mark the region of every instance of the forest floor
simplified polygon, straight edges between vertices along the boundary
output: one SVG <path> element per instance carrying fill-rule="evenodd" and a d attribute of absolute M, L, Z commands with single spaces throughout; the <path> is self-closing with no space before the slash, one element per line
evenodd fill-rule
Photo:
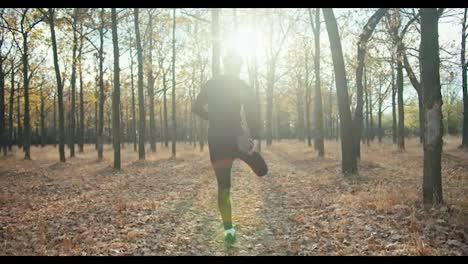
<path fill-rule="evenodd" d="M 269 168 L 269 174 L 262 178 L 255 176 L 245 164 L 237 160 L 233 169 L 232 191 L 233 221 L 237 229 L 238 239 L 233 249 L 224 249 L 221 219 L 218 212 L 216 182 L 209 160 L 207 148 L 202 152 L 190 145 L 181 143 L 177 145 L 177 159 L 170 158 L 170 149 L 159 146 L 156 153 L 147 152 L 147 161 L 138 161 L 132 145 L 126 144 L 122 152 L 122 171 L 116 174 L 112 169 L 112 147 L 105 145 L 104 161 L 98 163 L 94 145 L 85 145 L 85 153 L 79 153 L 65 163 L 58 162 L 58 150 L 50 146 L 32 148 L 32 161 L 25 161 L 21 150 L 0 159 L 0 255 L 468 255 L 468 154 L 456 148 L 460 139 L 449 137 L 445 139 L 442 170 L 444 205 L 429 209 L 422 208 L 422 148 L 416 138 L 406 141 L 406 151 L 400 152 L 390 142 L 362 145 L 362 160 L 359 166 L 359 175 L 346 178 L 341 174 L 340 145 L 334 141 L 325 141 L 326 156 L 320 159 L 304 142 L 282 140 L 262 149 Z"/>

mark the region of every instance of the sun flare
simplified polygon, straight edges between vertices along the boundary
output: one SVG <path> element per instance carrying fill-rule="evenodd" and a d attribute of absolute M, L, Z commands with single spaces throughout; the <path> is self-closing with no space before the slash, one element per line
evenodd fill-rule
<path fill-rule="evenodd" d="M 233 50 L 239 53 L 244 59 L 251 58 L 259 51 L 261 42 L 260 41 L 260 33 L 250 28 L 242 28 L 231 34 L 227 39 L 225 44 L 226 50 Z"/>

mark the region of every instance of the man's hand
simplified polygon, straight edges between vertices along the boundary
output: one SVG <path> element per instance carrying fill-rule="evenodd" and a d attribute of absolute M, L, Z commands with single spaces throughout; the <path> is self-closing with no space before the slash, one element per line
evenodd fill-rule
<path fill-rule="evenodd" d="M 258 147 L 259 143 L 258 145 L 258 140 L 251 140 L 251 146 L 249 151 L 249 155 L 252 155 L 253 153 L 253 152 L 257 151 Z"/>

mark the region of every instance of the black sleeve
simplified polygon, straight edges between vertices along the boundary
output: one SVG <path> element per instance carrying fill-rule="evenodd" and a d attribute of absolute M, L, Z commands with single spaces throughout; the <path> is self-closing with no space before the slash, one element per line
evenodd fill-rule
<path fill-rule="evenodd" d="M 243 103 L 245 111 L 246 120 L 250 131 L 250 135 L 255 139 L 259 139 L 259 126 L 257 116 L 257 103 L 256 96 L 253 89 L 251 87 L 244 83 L 244 90 L 245 92 L 243 97 Z"/>
<path fill-rule="evenodd" d="M 207 84 L 206 84 L 201 88 L 200 92 L 197 97 L 192 108 L 192 112 L 199 116 L 200 117 L 205 120 L 208 120 L 208 112 L 205 107 L 206 106 L 208 101 L 207 94 Z"/>

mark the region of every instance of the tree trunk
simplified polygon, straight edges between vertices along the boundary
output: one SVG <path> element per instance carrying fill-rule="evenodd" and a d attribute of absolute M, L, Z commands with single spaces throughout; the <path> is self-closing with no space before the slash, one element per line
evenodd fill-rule
<path fill-rule="evenodd" d="M 365 67 L 364 70 L 364 83 L 363 87 L 365 98 L 365 105 L 366 109 L 365 118 L 365 127 L 364 138 L 368 146 L 370 145 L 370 132 L 369 113 L 370 113 L 369 108 L 369 101 L 367 77 L 367 72 Z M 360 146 L 357 146 L 357 155 L 359 159 L 360 157 Z"/>
<path fill-rule="evenodd" d="M 363 85 L 362 81 L 364 64 L 365 64 L 365 56 L 368 42 L 376 26 L 381 19 L 385 14 L 387 12 L 387 8 L 380 8 L 373 14 L 364 27 L 359 39 L 357 47 L 357 57 L 358 63 L 356 71 L 356 96 L 357 101 L 354 119 L 354 132 L 355 136 L 354 145 L 357 157 L 360 157 L 360 143 L 362 134 L 363 112 L 362 105 L 363 107 Z"/>
<path fill-rule="evenodd" d="M 466 42 L 467 36 L 466 29 L 468 28 L 467 19 L 467 12 L 468 8 L 464 8 L 464 14 L 462 28 L 463 26 L 462 35 L 461 54 L 462 76 L 462 83 L 463 105 L 463 117 L 462 140 L 462 147 L 468 148 L 468 91 L 467 74 L 468 64 L 466 61 Z"/>
<path fill-rule="evenodd" d="M 18 128 L 17 139 L 17 143 L 19 148 L 22 148 L 23 144 L 23 132 L 21 120 L 20 103 L 20 93 L 19 95 L 20 90 L 18 88 L 17 105 L 17 122 Z"/>
<path fill-rule="evenodd" d="M 64 146 L 65 142 L 64 119 L 63 95 L 63 83 L 61 79 L 61 75 L 59 67 L 58 60 L 57 47 L 55 34 L 54 17 L 54 13 L 50 7 L 49 9 L 49 21 L 51 33 L 51 37 L 53 50 L 54 61 L 54 65 L 56 76 L 58 101 L 59 119 L 59 154 L 61 162 L 65 162 L 65 151 Z"/>
<path fill-rule="evenodd" d="M 423 95 L 421 94 L 418 94 L 418 101 L 419 125 L 419 129 L 420 129 L 419 133 L 420 143 L 423 144 L 424 142 L 424 122 L 425 124 L 424 117 L 424 108 L 423 99 Z M 422 93 L 422 91 L 420 92 Z"/>
<path fill-rule="evenodd" d="M 112 104 L 113 111 L 112 112 L 112 129 L 113 135 L 114 157 L 114 169 L 119 170 L 121 169 L 120 144 L 120 87 L 120 79 L 119 56 L 118 38 L 117 25 L 117 17 L 116 8 L 111 8 L 112 30 L 113 51 L 114 55 L 114 88 Z"/>
<path fill-rule="evenodd" d="M 441 171 L 442 135 L 443 126 L 442 123 L 442 101 L 439 71 L 439 65 L 440 61 L 439 56 L 438 27 L 438 12 L 436 8 L 420 8 L 421 26 L 420 61 L 421 69 L 421 83 L 423 88 L 424 108 L 425 115 L 424 158 L 423 195 L 424 204 L 439 204 L 443 202 L 442 192 Z"/>
<path fill-rule="evenodd" d="M 401 45 L 399 45 L 397 53 L 398 60 L 397 61 L 397 91 L 398 113 L 398 124 L 397 139 L 398 147 L 401 151 L 405 149 L 405 143 L 404 136 L 405 138 L 404 113 L 403 88 L 403 75 L 401 57 Z"/>
<path fill-rule="evenodd" d="M 378 106 L 377 115 L 378 113 L 378 130 L 377 128 L 378 140 L 380 144 L 382 141 L 383 132 L 382 127 L 382 106 L 383 102 L 382 87 L 382 80 L 383 79 L 379 78 L 379 89 Z"/>
<path fill-rule="evenodd" d="M 81 35 L 80 39 L 79 58 L 79 65 L 78 63 L 79 69 L 80 81 L 79 106 L 80 108 L 79 113 L 80 117 L 79 132 L 78 141 L 79 139 L 79 152 L 82 153 L 84 152 L 84 126 L 85 122 L 84 109 L 84 89 L 83 85 L 82 64 L 82 56 L 83 40 L 83 36 Z M 82 23 L 80 26 L 80 30 L 81 34 L 83 33 L 82 27 Z"/>
<path fill-rule="evenodd" d="M 219 20 L 220 8 L 213 8 L 211 11 L 212 25 L 211 23 L 212 45 L 212 76 L 213 78 L 217 77 L 220 73 L 220 44 L 221 40 L 220 31 Z M 202 151 L 204 147 L 204 143 L 206 126 L 206 122 L 200 118 L 200 151 Z"/>
<path fill-rule="evenodd" d="M 99 80 L 98 75 L 96 79 L 95 96 L 96 99 L 95 104 L 95 141 L 95 150 L 98 150 L 98 134 L 99 124 L 98 119 L 99 121 L 98 114 L 98 105 L 99 91 L 98 93 Z"/>
<path fill-rule="evenodd" d="M 211 28 L 212 30 L 212 49 L 213 47 L 212 54 L 212 76 L 215 77 L 219 75 L 220 73 L 220 36 L 219 19 L 219 15 L 220 11 L 219 8 L 214 8 L 211 10 L 212 22 Z"/>
<path fill-rule="evenodd" d="M 420 82 L 417 79 L 410 65 L 406 54 L 404 54 L 403 57 L 404 64 L 403 64 L 409 78 L 418 96 L 418 101 L 419 123 L 419 127 L 420 133 L 419 131 L 420 141 L 422 145 L 423 143 L 424 127 L 424 107 L 422 101 L 422 90 Z"/>
<path fill-rule="evenodd" d="M 254 55 L 254 82 L 256 95 L 257 109 L 257 122 L 259 123 L 258 127 L 260 131 L 259 130 L 258 150 L 260 153 L 261 149 L 261 144 L 262 140 L 261 131 L 263 127 L 263 123 L 261 119 L 261 108 L 260 91 L 258 77 L 258 68 L 257 57 L 258 56 Z"/>
<path fill-rule="evenodd" d="M 131 63 L 130 67 L 131 75 L 131 86 L 132 114 L 132 118 L 131 135 L 133 142 L 134 150 L 136 153 L 137 149 L 137 144 L 136 125 L 136 113 L 135 100 L 134 81 L 134 76 L 133 69 L 134 65 L 132 49 L 133 43 L 130 46 L 130 51 Z"/>
<path fill-rule="evenodd" d="M 162 106 L 160 105 L 159 113 L 160 129 L 161 127 L 160 138 L 161 147 L 163 146 L 164 142 L 164 129 L 162 113 L 163 112 L 162 110 Z"/>
<path fill-rule="evenodd" d="M 382 121 L 382 104 L 383 103 L 379 102 L 378 111 L 378 140 L 380 144 L 382 141 L 383 134 Z"/>
<path fill-rule="evenodd" d="M 40 132 L 41 137 L 40 143 L 41 141 L 41 147 L 45 147 L 44 146 L 46 140 L 45 125 L 45 104 L 43 94 L 43 87 L 41 84 L 40 89 Z"/>
<path fill-rule="evenodd" d="M 138 90 L 139 112 L 139 160 L 145 160 L 145 138 L 146 128 L 145 111 L 144 104 L 143 79 L 143 68 L 142 49 L 140 37 L 139 22 L 139 9 L 135 7 L 134 11 L 136 40 L 137 47 L 138 69 Z"/>
<path fill-rule="evenodd" d="M 104 102 L 105 98 L 104 89 L 103 63 L 104 59 L 103 55 L 104 49 L 104 22 L 105 24 L 104 17 L 104 8 L 102 8 L 100 14 L 101 24 L 99 28 L 100 43 L 99 56 L 99 95 L 98 126 L 97 142 L 98 148 L 98 160 L 103 160 L 103 144 L 104 116 Z"/>
<path fill-rule="evenodd" d="M 267 98 L 266 109 L 266 141 L 268 147 L 272 144 L 273 123 L 272 125 L 273 119 L 273 101 L 274 87 L 275 67 L 274 63 L 270 61 L 269 64 L 267 72 L 267 87 L 266 94 Z"/>
<path fill-rule="evenodd" d="M 297 114 L 296 133 L 296 137 L 299 141 L 303 142 L 305 140 L 305 136 L 304 111 L 304 91 L 303 86 L 300 80 L 300 76 L 298 76 L 298 79 L 296 91 L 296 106 Z"/>
<path fill-rule="evenodd" d="M 395 76 L 394 72 L 395 70 L 392 62 L 392 140 L 395 145 L 397 142 L 397 124 L 396 105 L 396 93 Z"/>
<path fill-rule="evenodd" d="M 203 151 L 205 143 L 205 139 L 207 130 L 207 121 L 201 118 L 199 118 L 199 144 L 200 152 Z M 204 70 L 202 69 L 200 73 L 200 83 L 201 85 L 204 81 Z"/>
<path fill-rule="evenodd" d="M 30 113 L 29 96 L 29 76 L 28 69 L 29 71 L 28 61 L 29 57 L 28 50 L 28 37 L 27 33 L 23 33 L 23 75 L 24 97 L 24 147 L 23 147 L 25 154 L 25 159 L 30 161 L 31 157 L 30 153 L 31 135 Z"/>
<path fill-rule="evenodd" d="M 72 20 L 73 20 L 73 33 L 72 56 L 72 62 L 71 85 L 71 100 L 70 123 L 70 129 L 69 133 L 70 139 L 70 156 L 71 158 L 75 156 L 75 126 L 76 128 L 75 112 L 76 112 L 75 108 L 76 80 L 77 55 L 78 43 L 78 39 L 76 31 L 78 15 L 78 8 L 74 8 L 74 12 Z"/>
<path fill-rule="evenodd" d="M 119 98 L 120 104 L 120 140 L 121 148 L 124 149 L 125 149 L 125 143 L 126 139 L 125 137 L 127 125 L 128 117 L 128 106 L 129 105 L 125 104 L 126 107 L 125 108 L 123 103 Z M 124 116 L 124 109 L 126 110 Z"/>
<path fill-rule="evenodd" d="M 172 39 L 172 156 L 175 157 L 176 155 L 176 146 L 177 134 L 176 113 L 176 96 L 175 92 L 176 88 L 175 71 L 176 53 L 175 48 L 176 41 L 175 37 L 176 23 L 176 10 L 174 7 L 173 12 L 173 18 Z"/>
<path fill-rule="evenodd" d="M 6 135 L 5 122 L 5 74 L 3 68 L 3 64 L 4 58 L 2 58 L 0 53 L 0 147 L 4 150 L 4 154 L 6 157 L 7 153 Z M 0 49 L 2 45 L 3 40 L 1 40 L 0 43 Z"/>
<path fill-rule="evenodd" d="M 12 150 L 13 138 L 13 130 L 14 130 L 13 125 L 13 121 L 14 101 L 14 96 L 15 90 L 14 85 L 15 79 L 14 62 L 12 59 L 11 66 L 11 85 L 10 89 L 9 106 L 9 123 L 8 121 L 9 127 L 9 134 L 8 139 L 9 143 L 8 148 L 10 152 Z"/>
<path fill-rule="evenodd" d="M 163 95 L 164 113 L 164 139 L 165 147 L 167 148 L 169 144 L 169 139 L 168 124 L 168 120 L 167 101 L 167 88 L 168 90 L 166 79 L 166 73 L 164 73 L 163 76 Z"/>
<path fill-rule="evenodd" d="M 320 9 L 316 7 L 315 20 L 315 28 L 314 32 L 315 48 L 315 55 L 314 59 L 315 73 L 315 116 L 316 127 L 315 136 L 315 145 L 318 151 L 319 158 L 324 156 L 323 124 L 322 96 L 321 94 L 320 71 Z"/>
<path fill-rule="evenodd" d="M 106 112 L 107 120 L 107 144 L 112 144 L 112 149 L 114 149 L 113 139 L 112 132 L 112 108 Z M 106 82 L 106 86 L 109 86 L 108 82 L 107 84 Z M 114 86 L 112 83 L 110 86 Z"/>
<path fill-rule="evenodd" d="M 149 119 L 150 117 L 149 124 L 150 134 L 149 138 L 150 142 L 150 148 L 152 152 L 156 152 L 156 127 L 154 111 L 154 81 L 152 61 L 153 59 L 152 55 L 153 43 L 153 29 L 152 22 L 153 18 L 151 14 L 149 16 L 149 40 L 148 61 L 149 59 L 148 66 L 148 89 L 149 111 Z"/>
<path fill-rule="evenodd" d="M 356 154 L 353 150 L 353 135 L 351 113 L 349 106 L 349 102 L 347 82 L 341 43 L 336 20 L 332 9 L 324 7 L 323 12 L 328 33 L 334 68 L 340 118 L 341 141 L 342 163 L 342 170 L 345 175 L 357 173 L 357 165 Z"/>
<path fill-rule="evenodd" d="M 334 81 L 334 73 L 332 68 L 331 80 L 329 94 L 329 104 L 328 108 L 329 112 L 329 123 L 330 135 L 330 139 L 334 137 L 335 136 L 335 132 L 334 127 L 335 127 L 334 123 L 333 112 L 333 102 L 332 98 L 333 90 L 332 92 Z"/>
<path fill-rule="evenodd" d="M 71 98 L 70 93 L 69 93 L 65 100 L 68 100 L 68 104 L 65 105 L 65 111 L 66 115 L 65 120 L 65 134 L 66 138 L 65 140 L 69 151 L 71 147 L 70 134 L 70 124 L 71 124 L 70 120 L 71 112 L 70 108 L 71 104 Z M 65 79 L 63 82 L 65 83 Z"/>
<path fill-rule="evenodd" d="M 305 51 L 305 62 L 304 60 L 305 66 L 305 90 L 306 88 L 305 97 L 305 113 L 306 129 L 305 131 L 307 139 L 307 143 L 308 147 L 311 147 L 312 143 L 311 142 L 311 126 L 310 109 L 311 93 L 312 93 L 310 84 L 309 83 L 309 57 L 307 51 Z"/>
<path fill-rule="evenodd" d="M 196 126 L 197 128 L 195 121 L 196 123 L 196 118 L 192 111 L 189 111 L 190 115 L 190 135 L 191 143 L 195 148 L 196 146 Z M 190 91 L 190 109 L 194 109 L 193 108 L 194 101 L 196 97 L 195 90 L 195 84 L 196 82 L 195 77 L 196 79 L 195 71 L 195 67 L 192 73 L 192 85 Z"/>
<path fill-rule="evenodd" d="M 113 148 L 113 144 L 112 127 L 112 123 L 113 113 L 112 109 L 109 109 L 106 114 L 107 116 L 107 132 L 108 132 L 107 136 L 108 144 L 112 144 L 112 148 Z M 106 83 L 107 85 L 105 86 L 108 86 L 108 83 Z"/>
<path fill-rule="evenodd" d="M 57 114 L 56 105 L 56 93 L 54 93 L 53 106 L 53 133 L 52 131 L 53 137 L 52 135 L 53 139 L 54 148 L 56 147 L 57 141 L 57 122 L 56 118 Z"/>
<path fill-rule="evenodd" d="M 373 141 L 375 138 L 374 126 L 373 111 L 372 93 L 368 88 L 367 94 L 368 92 L 369 102 L 369 125 L 368 129 L 369 135 L 370 140 Z"/>

